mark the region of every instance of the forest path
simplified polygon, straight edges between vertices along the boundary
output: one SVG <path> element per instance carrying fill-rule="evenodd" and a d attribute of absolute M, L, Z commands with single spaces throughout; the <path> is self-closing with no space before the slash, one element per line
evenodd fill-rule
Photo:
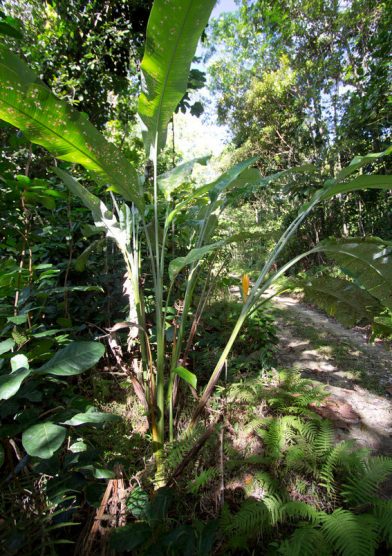
<path fill-rule="evenodd" d="M 367 344 L 365 336 L 355 331 L 346 329 L 334 320 L 307 306 L 295 298 L 279 296 L 273 300 L 273 310 L 277 319 L 279 343 L 278 350 L 278 362 L 281 367 L 297 368 L 303 376 L 325 385 L 329 395 L 322 407 L 317 410 L 321 415 L 329 418 L 335 423 L 339 440 L 351 438 L 379 453 L 392 455 L 392 354 L 382 346 Z"/>

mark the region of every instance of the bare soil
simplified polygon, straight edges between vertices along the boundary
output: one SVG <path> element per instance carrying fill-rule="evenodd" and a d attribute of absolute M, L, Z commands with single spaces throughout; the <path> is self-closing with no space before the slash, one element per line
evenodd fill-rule
<path fill-rule="evenodd" d="M 325 385 L 329 395 L 324 405 L 316 411 L 332 420 L 336 426 L 336 433 L 339 440 L 350 438 L 378 453 L 392 455 L 392 354 L 381 345 L 368 344 L 366 336 L 355 330 L 348 330 L 332 319 L 294 298 L 281 296 L 274 299 L 273 305 L 277 317 L 279 342 L 278 361 L 280 366 L 298 368 L 303 376 Z"/>

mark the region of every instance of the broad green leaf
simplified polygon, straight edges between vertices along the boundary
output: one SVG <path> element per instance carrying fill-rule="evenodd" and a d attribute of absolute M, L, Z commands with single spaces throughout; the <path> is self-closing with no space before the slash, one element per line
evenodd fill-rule
<path fill-rule="evenodd" d="M 249 167 L 257 161 L 258 157 L 251 157 L 235 165 L 220 176 L 213 182 L 202 187 L 197 191 L 202 192 L 200 191 L 204 190 L 209 193 L 211 199 L 214 200 L 225 190 L 230 186 L 233 186 L 243 173 L 248 171 Z"/>
<path fill-rule="evenodd" d="M 14 372 L 20 369 L 29 369 L 29 367 L 28 358 L 23 354 L 16 354 L 16 355 L 12 357 L 10 361 L 11 365 L 12 372 Z"/>
<path fill-rule="evenodd" d="M 146 518 L 146 514 L 148 509 L 149 501 L 149 496 L 147 491 L 140 486 L 135 486 L 129 495 L 126 501 L 126 505 L 129 512 L 137 519 L 141 520 Z"/>
<path fill-rule="evenodd" d="M 244 190 L 251 192 L 261 186 L 265 187 L 271 183 L 279 180 L 282 178 L 286 178 L 294 174 L 314 173 L 316 171 L 316 167 L 311 164 L 303 164 L 305 165 L 295 167 L 269 175 L 265 176 L 262 176 L 257 168 L 249 168 L 243 171 L 235 181 L 231 185 L 232 191 L 231 196 L 235 198 L 237 188 L 239 195 L 244 195 Z"/>
<path fill-rule="evenodd" d="M 173 280 L 176 275 L 186 266 L 203 258 L 207 254 L 223 246 L 225 242 L 220 241 L 213 244 L 208 245 L 198 248 L 191 249 L 187 255 L 182 257 L 178 257 L 170 262 L 168 269 L 170 279 Z"/>
<path fill-rule="evenodd" d="M 44 459 L 49 459 L 61 446 L 66 436 L 66 429 L 50 422 L 43 423 L 40 423 L 28 428 L 22 435 L 22 443 L 25 450 L 30 456 L 37 457 Z"/>
<path fill-rule="evenodd" d="M 24 379 L 31 374 L 31 370 L 22 368 L 8 375 L 4 375 L 0 376 L 0 400 L 5 400 L 10 398 L 17 393 Z"/>
<path fill-rule="evenodd" d="M 23 26 L 20 20 L 10 16 L 6 16 L 2 14 L 0 17 L 0 35 L 8 36 L 9 37 L 20 40 L 23 38 Z"/>
<path fill-rule="evenodd" d="M 358 156 L 354 157 L 350 164 L 341 170 L 338 174 L 335 179 L 330 182 L 331 184 L 332 182 L 336 183 L 343 179 L 344 179 L 362 167 L 373 162 L 382 157 L 388 155 L 392 152 L 392 147 L 390 147 L 383 152 L 375 153 L 371 153 L 364 156 Z"/>
<path fill-rule="evenodd" d="M 48 330 L 44 330 L 44 331 L 32 334 L 32 337 L 37 338 L 44 338 L 49 336 L 53 336 L 63 332 L 64 329 L 50 329 Z"/>
<path fill-rule="evenodd" d="M 16 325 L 20 325 L 26 323 L 27 321 L 27 314 L 22 314 L 24 315 L 16 315 L 11 317 L 7 317 L 7 322 L 9 322 Z"/>
<path fill-rule="evenodd" d="M 52 170 L 64 183 L 73 194 L 75 194 L 92 213 L 94 221 L 99 221 L 101 216 L 101 210 L 108 211 L 108 210 L 102 201 L 98 197 L 91 193 L 88 189 L 81 185 L 79 181 L 74 178 L 69 174 L 63 170 L 57 167 L 53 167 Z"/>
<path fill-rule="evenodd" d="M 102 287 L 100 286 L 87 285 L 85 286 L 72 286 L 52 288 L 47 291 L 48 296 L 49 295 L 54 294 L 62 294 L 65 292 L 99 292 L 103 293 L 104 291 Z"/>
<path fill-rule="evenodd" d="M 139 547 L 152 538 L 153 534 L 153 531 L 147 523 L 139 522 L 135 522 L 124 526 L 123 527 L 113 528 L 109 541 L 109 546 L 117 552 L 129 552 L 134 551 L 135 548 Z"/>
<path fill-rule="evenodd" d="M 106 239 L 99 239 L 93 241 L 77 258 L 75 262 L 75 269 L 79 272 L 83 272 L 85 269 L 90 256 L 93 252 L 101 251 L 104 247 L 106 243 Z"/>
<path fill-rule="evenodd" d="M 105 351 L 104 346 L 98 342 L 86 341 L 87 342 L 77 341 L 70 344 L 56 353 L 52 358 L 37 370 L 34 372 L 37 374 L 49 374 L 59 376 L 70 376 L 79 374 L 95 365 L 103 355 Z"/>
<path fill-rule="evenodd" d="M 185 368 L 181 366 L 174 368 L 173 372 L 176 374 L 195 389 L 196 389 L 197 385 L 197 379 L 196 375 Z"/>
<path fill-rule="evenodd" d="M 253 235 L 249 233 L 239 233 L 211 244 L 196 248 L 191 249 L 186 256 L 176 258 L 169 263 L 168 272 L 171 280 L 186 266 L 200 260 L 207 254 L 226 245 L 246 239 Z"/>
<path fill-rule="evenodd" d="M 382 240 L 378 238 L 344 238 L 342 239 L 330 239 L 322 241 L 316 246 L 315 250 L 326 252 L 329 256 L 335 260 L 345 273 L 354 278 L 357 283 L 374 297 L 380 301 L 385 307 L 392 308 L 392 245 L 388 242 Z"/>
<path fill-rule="evenodd" d="M 75 110 L 55 96 L 31 71 L 26 64 L 1 45 L 0 50 L 0 118 L 21 129 L 29 140 L 44 147 L 56 157 L 62 160 L 80 164 L 90 171 L 99 182 L 110 187 L 129 201 L 134 202 L 139 209 L 143 210 L 143 200 L 139 190 L 139 183 L 137 173 L 124 156 L 113 144 L 109 143 L 97 129 L 92 125 L 84 114 Z"/>
<path fill-rule="evenodd" d="M 73 453 L 80 453 L 84 452 L 88 450 L 88 446 L 83 440 L 79 440 L 75 442 L 69 447 L 69 450 Z"/>
<path fill-rule="evenodd" d="M 121 228 L 116 218 L 113 214 L 100 199 L 91 193 L 74 178 L 69 174 L 58 168 L 53 168 L 53 170 L 56 174 L 75 195 L 79 197 L 85 206 L 90 209 L 96 226 L 105 229 L 107 236 L 115 240 L 120 248 L 123 249 L 127 246 L 127 231 L 122 229 Z"/>
<path fill-rule="evenodd" d="M 99 468 L 94 467 L 93 474 L 94 478 L 99 479 L 114 479 L 116 474 L 112 471 L 107 469 Z"/>
<path fill-rule="evenodd" d="M 172 193 L 188 179 L 194 168 L 195 164 L 205 165 L 210 158 L 210 156 L 206 156 L 193 159 L 177 166 L 172 170 L 158 176 L 158 185 L 166 199 L 170 199 Z"/>
<path fill-rule="evenodd" d="M 80 413 L 75 415 L 70 419 L 61 424 L 72 426 L 77 426 L 85 424 L 102 424 L 115 421 L 119 419 L 119 416 L 117 415 L 101 412 L 92 412 Z"/>
<path fill-rule="evenodd" d="M 321 308 L 330 316 L 334 317 L 345 326 L 350 327 L 362 322 L 367 324 L 371 323 L 375 315 L 379 314 L 382 307 L 378 301 L 370 294 L 356 285 L 356 284 L 344 279 L 326 276 L 309 280 L 304 285 L 304 292 L 307 299 Z"/>
<path fill-rule="evenodd" d="M 261 183 L 263 178 L 262 177 L 259 170 L 256 168 L 247 168 L 233 181 L 232 186 L 235 188 L 242 188 L 246 186 L 253 186 L 257 185 Z"/>
<path fill-rule="evenodd" d="M 178 204 L 168 216 L 167 221 L 168 225 L 180 211 L 190 205 L 194 201 L 199 198 L 209 194 L 212 199 L 216 200 L 217 196 L 234 183 L 236 179 L 256 161 L 258 157 L 252 157 L 241 162 L 235 165 L 212 182 L 200 187 Z"/>
<path fill-rule="evenodd" d="M 190 66 L 195 53 L 199 38 L 207 23 L 211 12 L 216 0 L 155 0 L 148 22 L 144 56 L 141 64 L 142 78 L 142 92 L 139 99 L 138 112 L 145 127 L 143 134 L 146 153 L 152 158 L 152 150 L 160 151 L 165 144 L 167 127 L 172 115 L 187 89 Z"/>
<path fill-rule="evenodd" d="M 0 342 L 0 355 L 1 355 L 8 352 L 12 350 L 12 349 L 15 345 L 15 341 L 12 339 L 10 338 L 6 340 Z"/>
<path fill-rule="evenodd" d="M 205 243 L 209 241 L 215 231 L 217 227 L 219 222 L 219 217 L 215 214 L 211 214 L 207 220 L 207 221 L 204 234 L 204 240 L 203 240 Z"/>
<path fill-rule="evenodd" d="M 79 467 L 80 471 L 84 471 L 88 473 L 89 476 L 91 474 L 94 478 L 99 479 L 111 479 L 115 478 L 115 474 L 113 471 L 101 468 L 98 468 L 92 465 L 85 465 L 87 466 Z"/>
<path fill-rule="evenodd" d="M 206 255 L 211 252 L 222 247 L 228 243 L 224 240 L 221 240 L 212 244 L 206 245 L 198 248 L 194 248 L 189 251 L 187 255 L 182 257 L 178 257 L 170 262 L 168 269 L 169 276 L 171 280 L 186 266 L 200 260 Z"/>
<path fill-rule="evenodd" d="M 329 199 L 338 194 L 343 194 L 355 191 L 369 189 L 381 189 L 388 190 L 392 189 L 392 175 L 362 175 L 347 183 L 336 183 L 324 189 L 322 197 L 323 200 Z"/>
<path fill-rule="evenodd" d="M 392 335 L 392 318 L 391 316 L 383 315 L 379 315 L 381 316 L 376 316 L 374 319 L 373 328 L 377 328 L 377 326 L 380 328 L 389 335 Z"/>

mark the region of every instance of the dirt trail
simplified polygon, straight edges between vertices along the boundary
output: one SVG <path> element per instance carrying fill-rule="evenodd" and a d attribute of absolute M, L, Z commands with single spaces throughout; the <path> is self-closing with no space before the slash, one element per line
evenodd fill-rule
<path fill-rule="evenodd" d="M 278 357 L 280 366 L 297 367 L 303 376 L 324 384 L 330 395 L 320 413 L 336 422 L 338 439 L 351 438 L 377 452 L 392 455 L 392 399 L 388 390 L 392 385 L 392 354 L 381 346 L 367 344 L 365 336 L 355 331 L 345 329 L 340 324 L 297 300 L 289 297 L 276 297 L 273 303 L 278 323 L 279 348 Z"/>

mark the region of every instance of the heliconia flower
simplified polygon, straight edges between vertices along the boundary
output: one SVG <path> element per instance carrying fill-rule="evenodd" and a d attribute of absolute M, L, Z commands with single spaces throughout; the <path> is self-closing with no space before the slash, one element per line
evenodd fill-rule
<path fill-rule="evenodd" d="M 244 274 L 243 276 L 242 274 L 242 289 L 243 301 L 245 302 L 248 296 L 249 288 L 250 284 L 250 280 L 248 274 Z"/>

